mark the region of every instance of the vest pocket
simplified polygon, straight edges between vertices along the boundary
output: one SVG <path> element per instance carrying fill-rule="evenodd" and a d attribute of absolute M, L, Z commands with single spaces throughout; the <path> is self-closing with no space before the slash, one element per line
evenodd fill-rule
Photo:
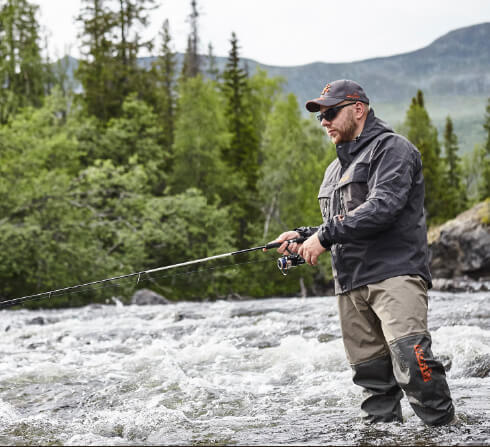
<path fill-rule="evenodd" d="M 347 213 L 348 212 L 352 211 L 360 205 L 365 202 L 368 192 L 368 186 L 367 182 L 368 178 L 369 164 L 357 163 L 352 170 L 348 169 L 345 175 L 342 177 L 337 186 L 339 190 L 343 207 Z"/>
<path fill-rule="evenodd" d="M 332 196 L 336 185 L 328 185 L 324 186 L 322 185 L 319 192 L 318 198 L 321 212 L 324 222 L 326 222 L 333 216 L 332 211 Z"/>

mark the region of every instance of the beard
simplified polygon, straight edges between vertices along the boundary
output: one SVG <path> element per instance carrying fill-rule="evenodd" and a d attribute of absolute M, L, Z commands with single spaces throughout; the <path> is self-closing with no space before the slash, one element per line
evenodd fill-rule
<path fill-rule="evenodd" d="M 353 110 L 346 109 L 347 115 L 343 123 L 339 125 L 334 127 L 335 132 L 336 130 L 336 135 L 330 137 L 332 142 L 335 144 L 345 143 L 351 141 L 356 137 L 357 125 L 355 120 Z"/>

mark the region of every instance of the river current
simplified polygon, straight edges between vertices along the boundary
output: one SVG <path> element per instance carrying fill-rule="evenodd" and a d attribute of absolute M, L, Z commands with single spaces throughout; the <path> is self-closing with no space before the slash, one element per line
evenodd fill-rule
<path fill-rule="evenodd" d="M 359 421 L 361 389 L 352 383 L 350 368 L 345 358 L 334 297 L 254 300 L 250 301 L 185 302 L 163 306 L 92 305 L 83 308 L 56 310 L 3 310 L 0 314 L 0 444 L 35 445 L 189 445 L 327 445 L 331 444 L 412 445 L 490 445 L 490 293 L 458 294 L 431 292 L 429 318 L 434 354 L 444 362 L 459 421 L 456 425 L 434 428 L 425 426 L 415 415 L 405 398 L 402 402 L 404 423 L 365 425 Z"/>

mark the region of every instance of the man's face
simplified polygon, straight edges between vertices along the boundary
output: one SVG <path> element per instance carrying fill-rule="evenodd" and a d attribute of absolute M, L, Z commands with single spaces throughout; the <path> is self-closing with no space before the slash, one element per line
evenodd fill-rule
<path fill-rule="evenodd" d="M 357 123 L 355 119 L 354 112 L 355 103 L 340 109 L 335 117 L 330 121 L 322 118 L 321 124 L 325 129 L 332 142 L 337 145 L 337 144 L 351 141 L 356 137 Z M 344 104 L 347 102 L 344 102 L 331 107 L 321 106 L 320 111 L 321 113 L 330 108 L 339 106 Z"/>

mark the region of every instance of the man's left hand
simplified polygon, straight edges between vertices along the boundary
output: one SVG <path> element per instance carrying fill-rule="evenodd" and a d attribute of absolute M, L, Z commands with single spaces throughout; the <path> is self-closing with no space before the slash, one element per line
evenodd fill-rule
<path fill-rule="evenodd" d="M 298 252 L 301 257 L 305 260 L 305 262 L 311 265 L 317 265 L 318 256 L 327 250 L 322 246 L 320 242 L 317 233 L 308 238 L 300 247 Z"/>

